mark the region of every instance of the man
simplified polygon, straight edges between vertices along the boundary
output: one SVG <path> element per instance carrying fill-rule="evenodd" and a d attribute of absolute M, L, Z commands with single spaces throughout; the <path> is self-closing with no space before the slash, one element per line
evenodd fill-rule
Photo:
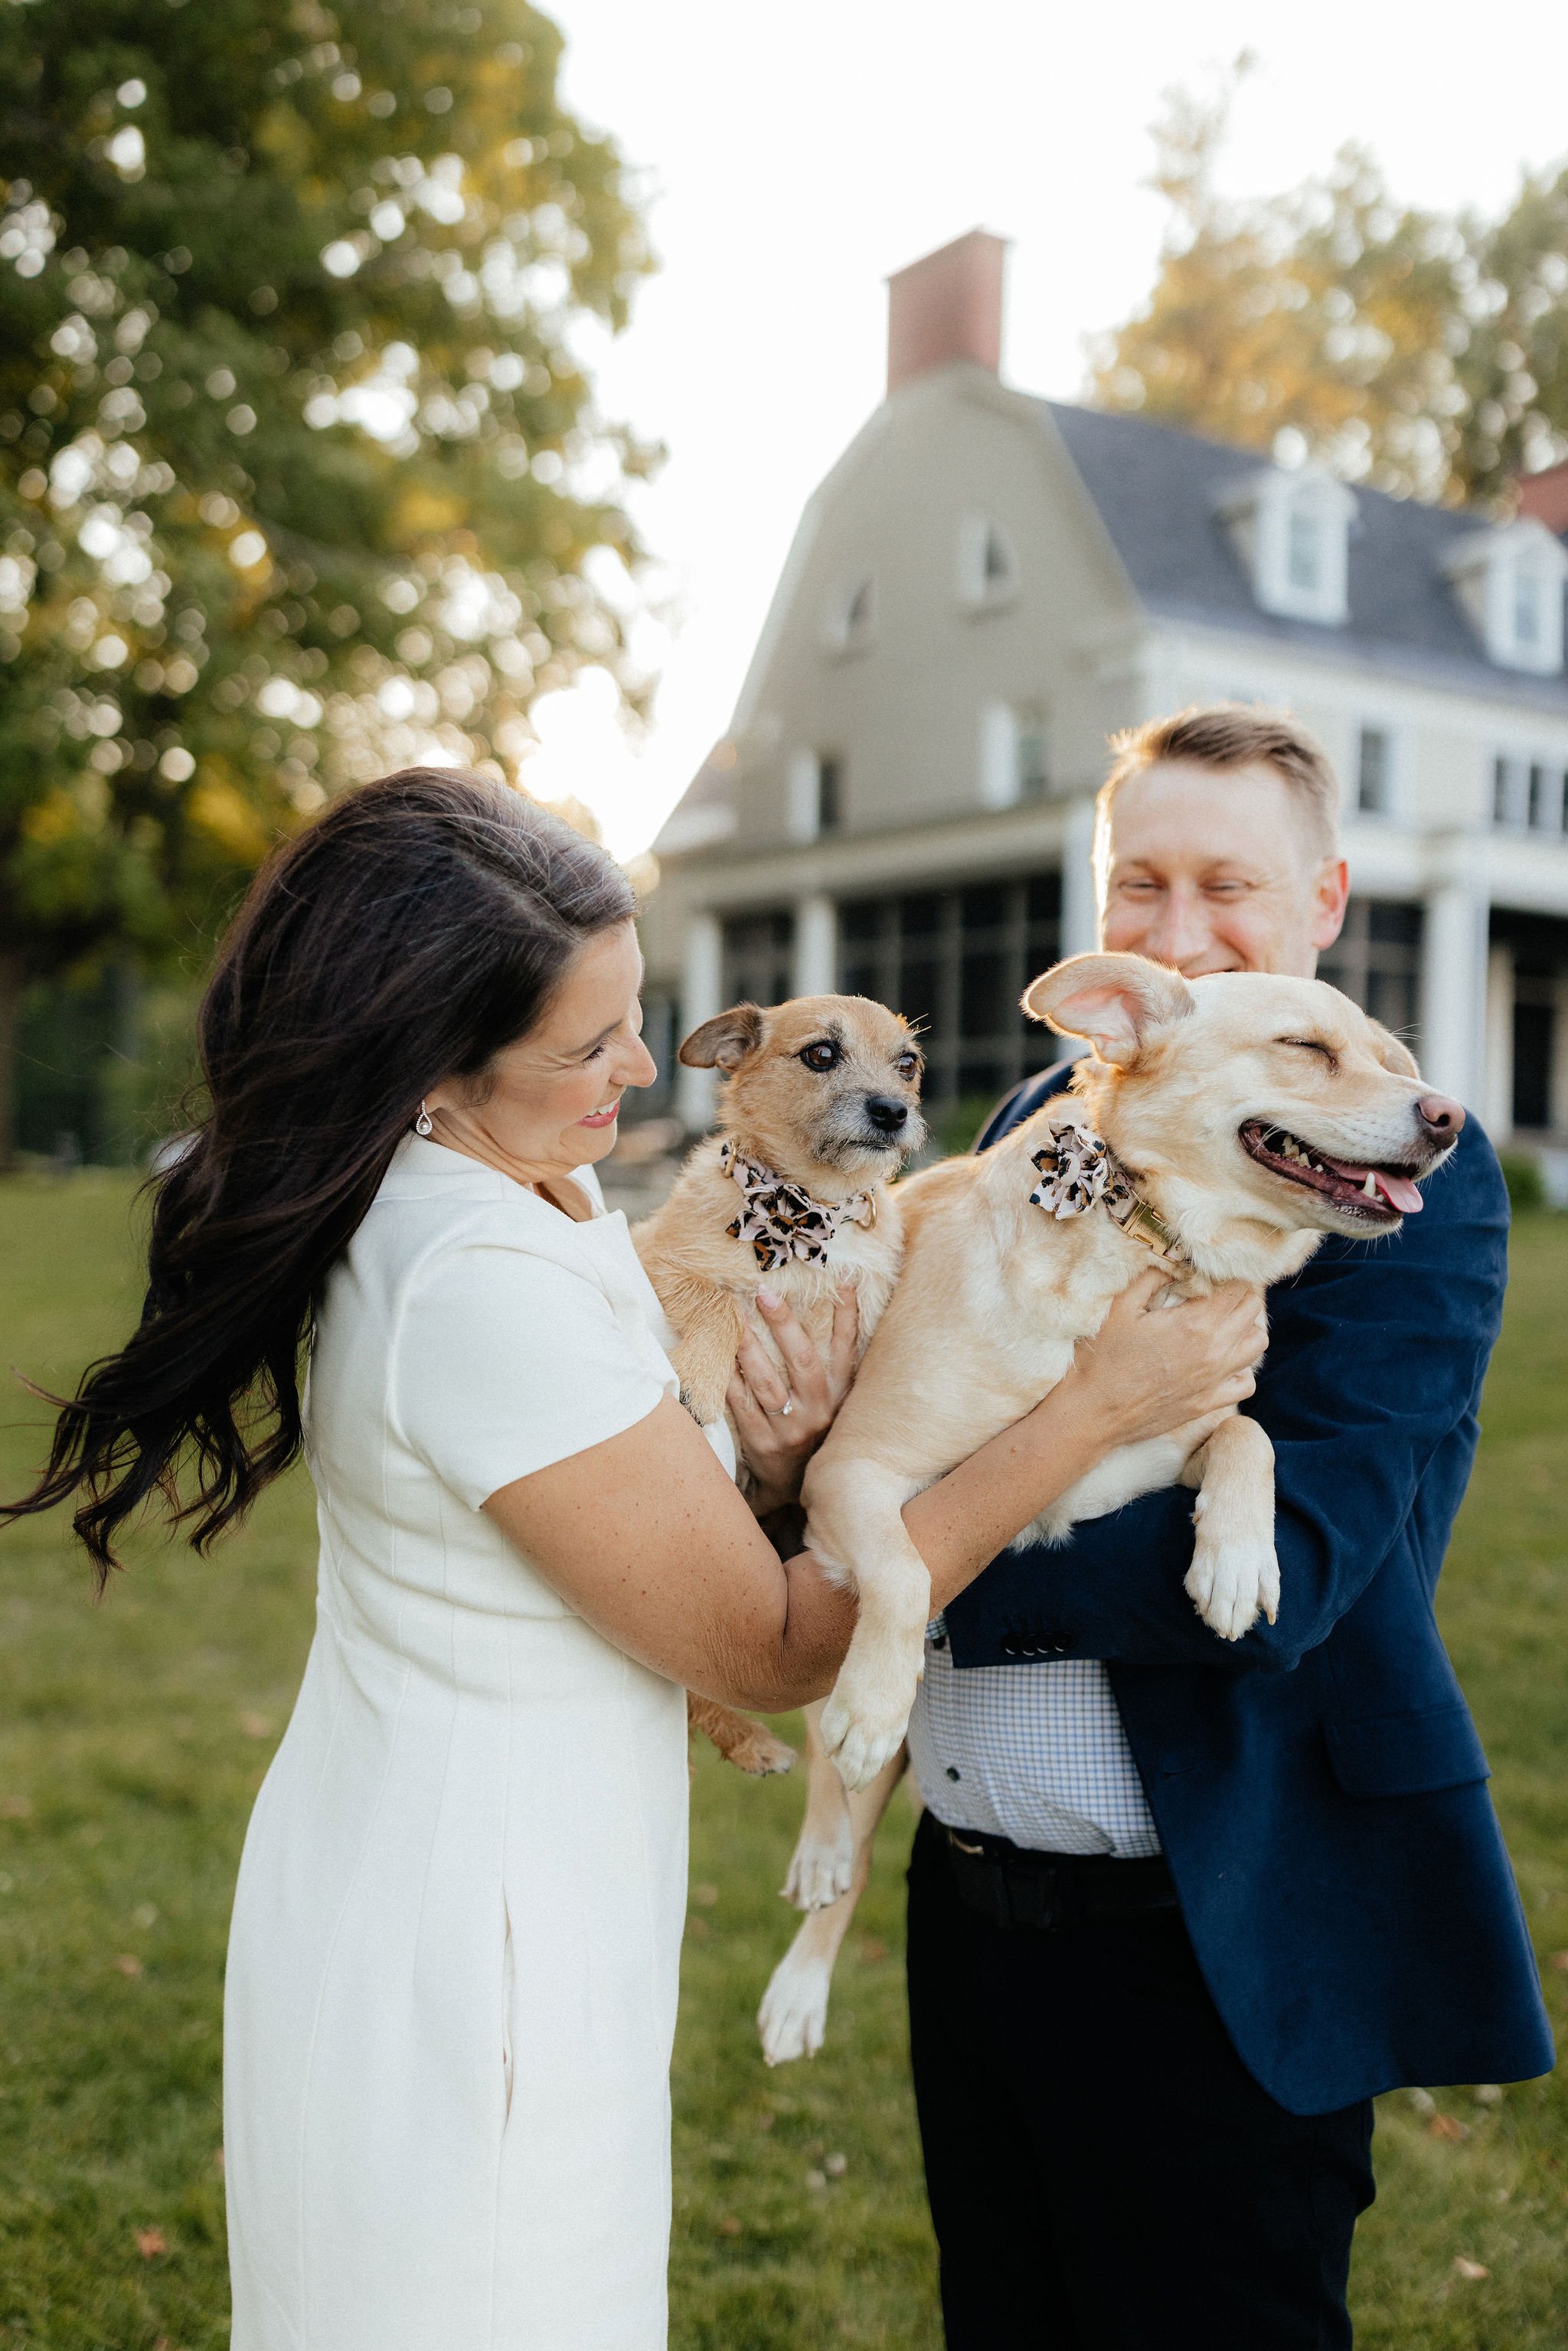
<path fill-rule="evenodd" d="M 1432 1593 L 1478 1439 L 1477 1407 L 1505 1288 L 1506 1195 L 1491 1148 L 1475 1119 L 1396 1239 L 1325 1239 L 1301 1274 L 1270 1295 L 1271 1345 L 1249 1405 L 1276 1446 L 1280 1616 L 1228 1646 L 1205 1628 L 1181 1588 L 1192 1550 L 1191 1494 L 1166 1490 L 1079 1529 L 1069 1547 L 1004 1554 L 933 1629 L 910 1743 L 926 1807 L 910 1870 L 909 1965 L 912 2053 L 949 2351 L 1325 2351 L 1351 2343 L 1345 2293 L 1354 2219 L 1372 2199 L 1372 2096 L 1396 2085 L 1525 2078 L 1553 2061 L 1525 1924 L 1485 1785 L 1487 1765 L 1432 1617 Z M 1322 749 L 1287 716 L 1223 705 L 1155 723 L 1124 739 L 1100 800 L 1095 855 L 1104 948 L 1144 953 L 1186 974 L 1259 969 L 1309 977 L 1343 922 L 1348 879 L 1335 840 L 1336 787 Z M 980 1138 L 992 1144 L 1066 1082 L 1061 1069 L 1016 1090 Z"/>

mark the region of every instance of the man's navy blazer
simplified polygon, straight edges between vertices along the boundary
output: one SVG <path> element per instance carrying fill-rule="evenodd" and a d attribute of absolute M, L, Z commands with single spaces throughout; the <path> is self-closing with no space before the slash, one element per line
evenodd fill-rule
<path fill-rule="evenodd" d="M 1481 1384 L 1500 1324 L 1506 1275 L 1507 1196 L 1494 1152 L 1473 1117 L 1416 1217 L 1375 1243 L 1328 1237 L 1301 1273 L 1270 1291 L 1270 1342 L 1249 1411 L 1274 1442 L 1281 1597 L 1278 1618 L 1229 1645 L 1206 1628 L 1182 1588 L 1192 1551 L 1191 1493 L 1167 1489 L 1077 1529 L 1068 1545 L 1003 1553 L 945 1614 L 955 1667 L 977 1667 L 1071 1656 L 1104 1659 L 1203 1973 L 1236 2049 L 1257 2081 L 1291 2112 L 1325 2113 L 1396 2085 L 1523 2079 L 1551 2069 L 1553 2050 L 1522 1910 L 1487 1787 L 1488 1764 L 1434 1619 L 1434 1590 L 1477 1446 Z M 977 1147 L 995 1143 L 1068 1081 L 1061 1069 L 1019 1087 L 995 1113 Z"/>

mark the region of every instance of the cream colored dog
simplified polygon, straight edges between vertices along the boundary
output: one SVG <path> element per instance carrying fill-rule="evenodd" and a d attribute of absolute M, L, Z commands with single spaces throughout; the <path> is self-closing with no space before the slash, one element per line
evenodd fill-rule
<path fill-rule="evenodd" d="M 1464 1112 L 1427 1090 L 1406 1049 L 1325 983 L 1266 975 L 1221 973 L 1192 981 L 1135 955 L 1088 955 L 1056 967 L 1026 991 L 1025 1010 L 1092 1046 L 1071 1087 L 984 1155 L 949 1160 L 901 1186 L 906 1260 L 897 1292 L 805 1484 L 812 1550 L 855 1584 L 860 1621 L 820 1729 L 851 1801 L 817 1764 L 790 1885 L 831 1896 L 831 1909 L 807 1922 L 768 1990 L 760 2023 L 770 2056 L 792 2055 L 820 2041 L 830 1966 L 869 1861 L 867 1839 L 902 1768 L 901 1746 L 923 1663 L 930 1578 L 900 1516 L 906 1501 L 1032 1407 L 1068 1370 L 1075 1343 L 1097 1332 L 1113 1299 L 1158 1254 L 1171 1270 L 1173 1301 L 1238 1277 L 1264 1287 L 1298 1270 L 1327 1231 L 1364 1237 L 1389 1232 L 1422 1204 L 1416 1187 L 1453 1146 Z M 1218 1636 L 1234 1641 L 1278 1605 L 1271 1445 L 1257 1422 L 1232 1410 L 1110 1456 L 1017 1541 L 1064 1541 L 1073 1524 L 1178 1480 L 1197 1488 L 1195 1551 L 1186 1589 Z"/>
<path fill-rule="evenodd" d="M 861 998 L 821 995 L 766 1009 L 742 1003 L 707 1021 L 685 1040 L 678 1057 L 685 1066 L 719 1069 L 726 1076 L 718 1133 L 696 1145 L 664 1207 L 633 1229 L 632 1240 L 676 1335 L 673 1356 L 685 1404 L 703 1426 L 727 1416 L 726 1397 L 742 1333 L 751 1326 L 777 1365 L 781 1361 L 754 1301 L 764 1283 L 783 1298 L 826 1358 L 840 1283 L 848 1280 L 857 1295 L 859 1346 L 864 1349 L 891 1296 L 902 1259 L 901 1218 L 888 1182 L 925 1137 L 918 1105 L 922 1058 L 907 1023 L 881 1005 Z M 708 1700 L 692 1699 L 691 1718 L 731 1760 L 752 1771 L 786 1769 L 791 1755 L 764 1727 Z"/>

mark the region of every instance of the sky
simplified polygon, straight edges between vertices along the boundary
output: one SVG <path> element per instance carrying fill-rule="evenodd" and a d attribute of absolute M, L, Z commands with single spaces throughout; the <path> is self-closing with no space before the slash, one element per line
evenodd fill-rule
<path fill-rule="evenodd" d="M 1071 399 L 1083 385 L 1085 340 L 1126 318 L 1151 287 L 1165 208 L 1147 186 L 1150 126 L 1169 87 L 1205 88 L 1243 49 L 1257 61 L 1239 92 L 1221 184 L 1235 194 L 1280 191 L 1321 170 L 1346 140 L 1372 149 L 1399 200 L 1444 208 L 1505 204 L 1521 172 L 1568 158 L 1568 12 L 1560 0 L 1517 0 L 1505 11 L 1384 0 L 1320 0 L 1308 11 L 1234 0 L 1123 0 L 1107 8 L 1039 0 L 541 0 L 567 37 L 563 93 L 574 110 L 617 139 L 646 204 L 660 271 L 641 288 L 625 334 L 588 339 L 602 411 L 669 448 L 663 473 L 632 499 L 663 618 L 639 624 L 635 651 L 661 673 L 651 726 L 633 740 L 602 674 L 536 705 L 531 788 L 587 801 L 618 856 L 644 849 L 730 716 L 803 502 L 883 395 L 887 274 L 975 225 L 1011 239 L 1002 373 L 1023 390 Z"/>

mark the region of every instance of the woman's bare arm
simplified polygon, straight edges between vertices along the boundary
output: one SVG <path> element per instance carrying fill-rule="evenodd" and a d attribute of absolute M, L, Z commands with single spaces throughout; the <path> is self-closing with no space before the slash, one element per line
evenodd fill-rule
<path fill-rule="evenodd" d="M 667 1397 L 634 1428 L 497 1491 L 484 1508 L 512 1543 L 585 1619 L 618 1646 L 671 1679 L 725 1702 L 775 1711 L 821 1695 L 831 1686 L 853 1630 L 856 1606 L 809 1552 L 781 1563 L 689 1416 Z M 1251 1392 L 1249 1364 L 1262 1352 L 1256 1295 L 1239 1285 L 1160 1314 L 1157 1341 L 1147 1327 L 1147 1309 L 1161 1282 L 1146 1276 L 1114 1306 L 1103 1332 L 1039 1406 L 906 1506 L 904 1520 L 931 1573 L 934 1610 L 946 1605 L 1020 1530 L 1117 1447 L 1182 1424 Z"/>

